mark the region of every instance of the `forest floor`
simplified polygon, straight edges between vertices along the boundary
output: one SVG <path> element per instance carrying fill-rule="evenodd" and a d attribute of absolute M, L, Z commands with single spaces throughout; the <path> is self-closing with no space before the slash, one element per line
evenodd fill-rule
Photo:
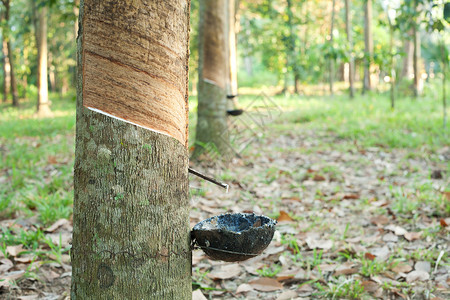
<path fill-rule="evenodd" d="M 255 212 L 279 220 L 272 244 L 261 255 L 241 263 L 226 263 L 209 260 L 201 250 L 193 250 L 193 299 L 450 299 L 450 146 L 448 142 L 448 130 L 443 132 L 438 104 L 426 99 L 414 103 L 409 99 L 402 100 L 394 113 L 389 109 L 385 98 L 366 97 L 350 102 L 343 97 L 334 100 L 318 98 L 274 98 L 280 110 L 251 95 L 242 100 L 255 126 L 245 122 L 246 130 L 239 132 L 239 117 L 233 119 L 232 146 L 241 155 L 228 164 L 213 168 L 205 162 L 192 166 L 231 185 L 228 193 L 212 184 L 191 176 L 191 226 L 204 219 L 227 212 Z M 74 126 L 73 102 L 69 101 L 54 104 L 55 117 L 51 119 L 38 120 L 25 110 L 20 113 L 8 108 L 0 112 L 0 299 L 68 299 L 71 276 L 69 252 L 72 226 L 71 221 Z"/>

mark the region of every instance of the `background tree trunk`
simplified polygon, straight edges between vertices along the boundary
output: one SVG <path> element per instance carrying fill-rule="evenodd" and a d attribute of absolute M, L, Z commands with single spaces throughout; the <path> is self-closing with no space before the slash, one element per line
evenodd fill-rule
<path fill-rule="evenodd" d="M 227 93 L 229 95 L 238 95 L 237 64 L 236 25 L 236 0 L 228 0 L 228 44 L 227 42 L 228 48 L 228 68 Z M 234 96 L 233 101 L 235 108 L 237 105 L 238 98 Z"/>
<path fill-rule="evenodd" d="M 334 53 L 330 60 L 329 80 L 329 84 L 330 94 L 332 97 L 334 94 L 334 89 L 333 84 L 334 86 L 335 66 L 335 62 Z M 330 47 L 334 48 L 333 47 L 333 40 L 334 42 L 333 33 L 334 29 L 335 13 L 335 8 L 336 0 L 333 0 L 332 5 L 331 25 L 330 28 Z"/>
<path fill-rule="evenodd" d="M 420 33 L 418 29 L 418 24 L 414 24 L 413 35 L 414 50 L 413 53 L 413 59 L 414 81 L 414 96 L 417 97 L 421 95 L 422 91 L 422 81 L 420 69 L 421 46 L 420 37 Z"/>
<path fill-rule="evenodd" d="M 206 150 L 213 150 L 221 155 L 223 159 L 227 159 L 231 152 L 229 145 L 228 127 L 227 123 L 226 110 L 227 103 L 226 94 L 227 60 L 226 46 L 227 8 L 227 0 L 217 0 L 213 1 L 205 0 L 200 0 L 200 4 L 199 11 L 200 15 L 199 28 L 199 71 L 198 94 L 198 118 L 196 134 L 196 145 L 193 155 L 194 159 Z"/>
<path fill-rule="evenodd" d="M 404 51 L 405 55 L 403 59 L 403 63 L 401 77 L 409 80 L 411 75 L 413 74 L 413 57 L 414 47 L 412 39 L 413 33 L 411 30 L 408 35 L 412 37 L 411 38 L 410 40 L 409 37 L 404 40 Z"/>
<path fill-rule="evenodd" d="M 3 31 L 3 38 L 6 43 L 2 46 L 5 47 L 6 45 L 7 58 L 9 65 L 9 75 L 10 91 L 12 95 L 12 106 L 17 107 L 19 104 L 17 85 L 14 69 L 14 61 L 11 44 L 10 37 L 11 39 L 10 32 L 10 27 L 9 23 L 10 17 L 10 0 L 2 0 L 3 4 L 5 8 L 4 16 L 6 24 L 7 29 Z"/>
<path fill-rule="evenodd" d="M 36 7 L 36 5 L 33 0 L 33 8 L 36 22 L 35 31 L 37 46 L 38 54 L 37 79 L 38 90 L 37 111 L 37 115 L 45 117 L 51 115 L 50 104 L 48 96 L 48 61 L 47 54 L 48 56 L 47 41 L 47 18 L 48 8 L 44 6 L 40 8 Z"/>
<path fill-rule="evenodd" d="M 77 117 L 76 150 L 74 173 L 74 199 L 72 263 L 73 269 L 71 299 L 191 299 L 191 258 L 189 220 L 187 135 L 188 79 L 189 0 L 139 1 L 85 0 L 80 3 L 80 35 L 78 39 Z"/>
<path fill-rule="evenodd" d="M 354 98 L 354 61 L 353 52 L 352 29 L 350 13 L 350 0 L 345 0 L 345 17 L 346 29 L 347 39 L 349 46 L 349 75 L 348 73 L 349 79 L 349 94 L 351 98 Z"/>
<path fill-rule="evenodd" d="M 17 81 L 15 75 L 15 73 L 13 54 L 10 41 L 7 41 L 8 54 L 10 66 L 10 79 L 11 87 L 12 101 L 13 99 L 12 105 L 15 107 L 19 106 L 19 100 L 17 86 Z"/>
<path fill-rule="evenodd" d="M 371 74 L 371 68 L 373 53 L 373 44 L 372 23 L 371 25 L 372 19 L 372 0 L 365 0 L 364 9 L 364 30 L 365 52 L 364 77 L 363 86 L 363 93 L 372 89 Z"/>
<path fill-rule="evenodd" d="M 296 51 L 296 37 L 293 20 L 294 17 L 292 9 L 292 0 L 287 0 L 287 5 L 286 9 L 287 15 L 287 21 L 289 30 L 288 49 L 289 49 L 287 54 L 288 56 L 288 62 L 293 74 L 294 80 L 294 93 L 299 95 L 300 89 L 300 74 L 298 65 Z"/>
<path fill-rule="evenodd" d="M 3 102 L 7 102 L 9 92 L 10 92 L 11 79 L 10 74 L 11 67 L 9 62 L 8 49 L 6 40 L 5 40 L 3 36 L 2 46 L 3 62 L 2 69 L 3 67 Z"/>

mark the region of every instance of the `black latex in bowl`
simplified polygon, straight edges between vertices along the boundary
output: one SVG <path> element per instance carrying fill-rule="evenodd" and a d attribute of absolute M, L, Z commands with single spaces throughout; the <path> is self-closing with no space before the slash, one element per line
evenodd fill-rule
<path fill-rule="evenodd" d="M 212 259 L 217 260 L 221 260 L 229 262 L 242 261 L 258 255 L 270 244 L 274 234 L 276 222 L 270 218 L 262 215 L 256 215 L 253 213 L 236 213 L 234 214 L 225 214 L 209 218 L 195 225 L 192 232 L 193 238 L 195 238 L 196 244 Z"/>

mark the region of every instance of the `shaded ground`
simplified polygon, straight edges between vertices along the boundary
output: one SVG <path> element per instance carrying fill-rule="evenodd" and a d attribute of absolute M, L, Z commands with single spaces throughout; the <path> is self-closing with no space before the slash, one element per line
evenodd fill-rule
<path fill-rule="evenodd" d="M 273 243 L 261 256 L 238 264 L 209 261 L 200 250 L 193 251 L 193 275 L 194 299 L 325 299 L 448 299 L 450 280 L 450 213 L 449 170 L 450 148 L 443 143 L 420 143 L 437 135 L 404 128 L 391 133 L 392 127 L 373 127 L 376 121 L 368 119 L 364 124 L 368 128 L 362 132 L 360 123 L 354 122 L 353 128 L 322 126 L 310 126 L 309 121 L 322 122 L 330 120 L 321 109 L 298 117 L 287 114 L 268 127 L 261 139 L 255 142 L 225 169 L 213 168 L 206 165 L 194 165 L 200 170 L 230 184 L 229 194 L 211 184 L 191 176 L 191 225 L 214 215 L 230 212 L 254 211 L 279 220 Z M 48 126 L 48 134 L 32 137 L 38 126 L 17 128 L 30 136 L 0 139 L 0 152 L 4 159 L 0 168 L 0 299 L 68 299 L 71 275 L 69 256 L 71 229 L 71 211 L 73 148 L 73 127 L 67 128 L 65 121 Z M 389 141 L 405 145 L 415 137 L 416 146 L 393 149 L 386 146 Z M 345 115 L 335 122 L 348 123 Z M 417 122 L 411 119 L 410 129 Z M 363 135 L 353 137 L 360 130 Z"/>
<path fill-rule="evenodd" d="M 227 299 L 287 299 L 298 297 L 310 299 L 320 297 L 331 298 L 436 299 L 450 297 L 449 216 L 450 194 L 442 192 L 449 182 L 445 172 L 450 154 L 450 148 L 446 147 L 435 153 L 417 153 L 403 150 L 391 151 L 376 146 L 366 149 L 327 133 L 305 132 L 299 127 L 287 132 L 273 135 L 257 146 L 253 147 L 242 160 L 232 165 L 224 178 L 232 178 L 233 186 L 229 195 L 216 191 L 194 198 L 193 223 L 225 211 L 254 211 L 278 218 L 279 224 L 275 239 L 264 255 L 239 264 L 220 263 L 209 261 L 199 252 L 194 253 L 194 277 L 203 287 L 217 287 L 215 291 L 204 290 L 203 293 Z M 263 276 L 272 279 L 262 281 Z"/>

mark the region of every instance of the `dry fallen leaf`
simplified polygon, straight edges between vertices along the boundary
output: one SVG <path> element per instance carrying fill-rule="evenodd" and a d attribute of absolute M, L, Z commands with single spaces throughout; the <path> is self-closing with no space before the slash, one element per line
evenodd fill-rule
<path fill-rule="evenodd" d="M 417 281 L 425 281 L 429 279 L 430 277 L 429 273 L 421 270 L 415 270 L 409 273 L 408 272 L 406 279 L 407 283 L 411 283 Z"/>
<path fill-rule="evenodd" d="M 248 282 L 255 289 L 261 291 L 267 292 L 279 290 L 283 288 L 283 285 L 275 279 L 264 277 Z"/>
<path fill-rule="evenodd" d="M 363 287 L 364 287 L 364 291 L 366 291 L 370 293 L 373 293 L 377 291 L 380 286 L 376 282 L 369 280 L 361 282 Z"/>
<path fill-rule="evenodd" d="M 358 194 L 346 194 L 348 195 L 344 195 L 343 198 L 344 199 L 355 199 L 355 200 L 360 198 L 360 195 Z"/>
<path fill-rule="evenodd" d="M 200 289 L 196 289 L 198 290 L 193 291 L 192 296 L 192 300 L 207 300 L 207 299 L 203 294 Z"/>
<path fill-rule="evenodd" d="M 419 261 L 414 265 L 414 269 L 418 271 L 423 271 L 428 273 L 431 272 L 431 263 L 427 261 Z"/>
<path fill-rule="evenodd" d="M 297 297 L 297 292 L 292 290 L 288 290 L 290 291 L 285 291 L 279 295 L 276 299 L 277 300 L 287 300 L 292 299 Z"/>
<path fill-rule="evenodd" d="M 29 254 L 27 255 L 23 255 L 19 257 L 14 258 L 15 262 L 22 263 L 27 263 L 31 262 L 36 259 L 36 256 L 34 255 Z"/>
<path fill-rule="evenodd" d="M 245 283 L 240 285 L 239 285 L 236 291 L 236 294 L 243 293 L 253 290 L 253 287 L 250 285 Z"/>
<path fill-rule="evenodd" d="M 398 236 L 402 236 L 408 232 L 403 228 L 399 226 L 394 225 L 390 224 L 392 225 L 386 225 L 388 226 L 384 227 L 385 230 L 389 230 L 393 232 L 394 232 L 394 234 Z"/>
<path fill-rule="evenodd" d="M 384 225 L 390 222 L 389 218 L 384 215 L 378 215 L 380 216 L 376 216 L 370 219 L 370 222 L 378 226 Z"/>
<path fill-rule="evenodd" d="M 346 262 L 338 267 L 334 273 L 334 276 L 345 275 L 349 275 L 357 273 L 359 270 L 359 268 L 357 268 L 356 264 L 355 264 L 351 262 Z"/>
<path fill-rule="evenodd" d="M 25 272 L 24 270 L 19 270 L 21 271 L 15 271 L 7 273 L 0 275 L 0 287 L 6 287 L 10 285 L 10 280 L 15 280 L 23 276 Z"/>
<path fill-rule="evenodd" d="M 367 251 L 364 255 L 365 258 L 372 261 L 376 258 L 376 256 L 368 252 Z"/>
<path fill-rule="evenodd" d="M 392 268 L 392 272 L 393 271 L 396 273 L 409 273 L 413 268 L 409 264 L 403 263 L 401 262 Z"/>
<path fill-rule="evenodd" d="M 39 295 L 37 294 L 33 295 L 21 296 L 16 299 L 20 300 L 30 300 L 39 299 Z"/>
<path fill-rule="evenodd" d="M 51 155 L 49 156 L 48 157 L 48 162 L 49 164 L 53 164 L 53 165 L 58 163 L 56 157 Z"/>
<path fill-rule="evenodd" d="M 376 256 L 378 259 L 383 261 L 387 259 L 389 257 L 390 253 L 389 249 L 387 246 L 383 246 L 383 247 L 374 248 L 370 249 L 372 254 Z"/>
<path fill-rule="evenodd" d="M 349 275 L 358 273 L 359 269 L 357 268 L 339 268 L 334 272 L 333 276 L 345 275 Z"/>
<path fill-rule="evenodd" d="M 388 233 L 383 236 L 383 241 L 388 242 L 397 242 L 398 240 L 398 236 L 392 233 Z"/>
<path fill-rule="evenodd" d="M 324 181 L 327 179 L 323 176 L 318 174 L 315 174 L 313 178 L 314 181 Z"/>
<path fill-rule="evenodd" d="M 441 218 L 440 221 L 440 226 L 443 227 L 447 227 L 448 225 L 448 224 L 445 219 Z"/>
<path fill-rule="evenodd" d="M 60 227 L 65 225 L 70 224 L 69 220 L 65 219 L 60 219 L 54 223 L 49 227 L 46 230 L 45 228 L 45 232 L 46 232 L 50 233 L 55 231 Z"/>
<path fill-rule="evenodd" d="M 237 264 L 230 264 L 228 265 L 223 265 L 215 266 L 211 272 L 207 274 L 208 277 L 215 280 L 222 279 L 227 279 L 231 278 L 236 277 L 240 274 L 242 270 L 241 267 Z"/>
<path fill-rule="evenodd" d="M 450 200 L 450 192 L 446 192 L 448 191 L 444 192 L 443 191 L 444 197 L 448 200 Z"/>
<path fill-rule="evenodd" d="M 294 220 L 289 216 L 289 214 L 288 213 L 282 210 L 280 210 L 280 214 L 278 218 L 277 219 L 278 222 L 290 222 Z"/>
<path fill-rule="evenodd" d="M 408 241 L 412 241 L 420 239 L 420 238 L 422 234 L 422 232 L 406 232 L 404 236 Z"/>
<path fill-rule="evenodd" d="M 321 249 L 328 250 L 332 248 L 333 244 L 334 243 L 330 240 L 319 240 L 315 239 L 312 237 L 307 237 L 305 240 L 307 244 L 310 249 Z"/>
<path fill-rule="evenodd" d="M 14 265 L 12 261 L 8 259 L 5 258 L 0 260 L 0 274 L 4 273 L 11 269 Z"/>
<path fill-rule="evenodd" d="M 14 257 L 18 256 L 20 253 L 24 251 L 23 246 L 24 245 L 17 245 L 15 246 L 7 246 L 6 248 L 6 252 L 10 255 Z"/>

